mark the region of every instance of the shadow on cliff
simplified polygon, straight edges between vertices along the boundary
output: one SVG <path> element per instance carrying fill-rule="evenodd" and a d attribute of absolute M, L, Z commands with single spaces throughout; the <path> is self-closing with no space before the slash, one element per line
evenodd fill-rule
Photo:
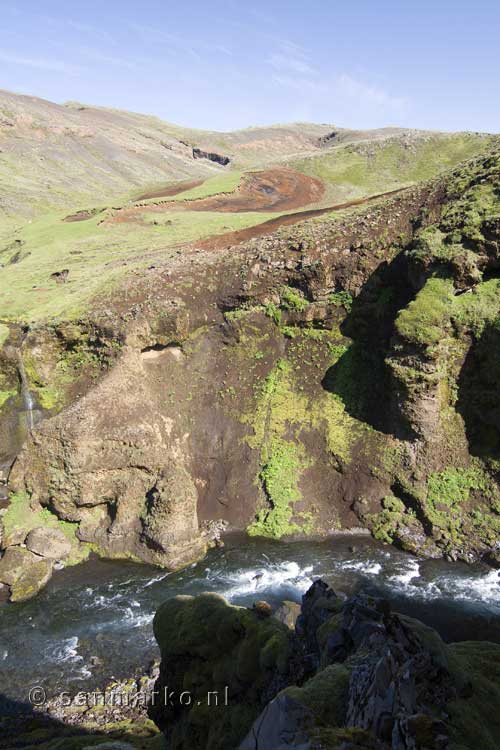
<path fill-rule="evenodd" d="M 459 376 L 457 408 L 464 420 L 466 434 L 471 454 L 485 458 L 500 458 L 500 320 L 487 325 L 479 339 L 470 347 Z"/>
<path fill-rule="evenodd" d="M 389 434 L 398 434 L 401 430 L 394 417 L 393 398 L 389 372 L 385 363 L 394 329 L 394 323 L 399 312 L 416 294 L 408 280 L 407 260 L 401 251 L 390 263 L 383 262 L 368 279 L 352 303 L 352 307 L 340 327 L 341 333 L 352 340 L 351 345 L 327 371 L 322 382 L 324 389 L 340 397 L 349 415 L 368 424 L 379 431 Z"/>
<path fill-rule="evenodd" d="M 66 723 L 51 717 L 37 709 L 28 703 L 12 700 L 0 692 L 0 750 L 13 750 L 25 748 L 43 747 L 44 750 L 60 750 L 64 747 L 73 750 L 82 750 L 94 746 L 98 747 L 106 743 L 106 747 L 118 746 L 120 742 L 127 743 L 138 750 L 147 750 L 150 743 L 157 743 L 158 734 L 150 737 L 129 733 L 125 730 L 105 733 L 105 723 L 102 728 L 96 727 L 95 731 Z M 155 744 L 155 748 L 160 747 Z"/>

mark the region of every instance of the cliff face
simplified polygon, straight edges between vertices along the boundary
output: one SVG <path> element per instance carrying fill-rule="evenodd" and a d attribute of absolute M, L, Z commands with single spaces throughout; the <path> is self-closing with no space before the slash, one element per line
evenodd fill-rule
<path fill-rule="evenodd" d="M 361 593 L 344 602 L 323 581 L 316 581 L 304 596 L 294 632 L 270 616 L 270 608 L 261 602 L 251 610 L 230 606 L 214 593 L 193 597 L 177 597 L 162 604 L 155 618 L 155 635 L 163 656 L 150 715 L 163 731 L 171 748 L 265 750 L 288 748 L 327 750 L 467 750 L 479 746 L 485 750 L 495 750 L 500 737 L 500 727 L 494 708 L 498 693 L 499 645 L 484 643 L 464 643 L 446 646 L 435 631 L 412 619 L 392 612 L 387 602 Z"/>
<path fill-rule="evenodd" d="M 309 221 L 240 246 L 186 251 L 176 262 L 130 276 L 110 300 L 97 300 L 91 318 L 32 330 L 22 345 L 36 399 L 45 402 L 45 419 L 32 431 L 10 473 L 9 484 L 28 514 L 44 512 L 71 525 L 78 544 L 89 545 L 106 555 L 126 555 L 174 568 L 203 555 L 208 535 L 201 532 L 217 520 L 273 538 L 322 533 L 363 525 L 377 537 L 415 552 L 471 560 L 483 556 L 497 561 L 500 502 L 497 484 L 499 437 L 495 350 L 499 316 L 500 159 L 496 153 L 471 161 L 449 176 L 336 218 Z M 3 358 L 2 374 L 13 390 L 17 388 L 13 356 Z M 23 512 L 12 518 L 8 509 L 3 524 L 23 531 Z"/>

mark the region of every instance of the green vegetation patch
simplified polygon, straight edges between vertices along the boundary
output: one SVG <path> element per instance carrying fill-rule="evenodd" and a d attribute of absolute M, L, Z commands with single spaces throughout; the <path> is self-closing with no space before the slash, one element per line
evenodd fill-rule
<path fill-rule="evenodd" d="M 200 185 L 178 194 L 168 199 L 174 201 L 190 201 L 210 197 L 215 195 L 232 193 L 236 191 L 240 184 L 243 173 L 240 171 L 229 171 L 231 172 L 222 173 L 206 180 Z"/>
<path fill-rule="evenodd" d="M 457 750 L 464 750 L 475 747 L 485 750 L 496 750 L 500 745 L 500 712 L 491 708 L 500 705 L 500 645 L 486 642 L 460 642 L 447 647 L 449 653 L 470 683 L 472 688 L 447 704 L 447 712 L 450 716 L 448 724 L 453 746 Z"/>
<path fill-rule="evenodd" d="M 490 482 L 483 472 L 475 468 L 462 468 L 450 467 L 441 472 L 434 473 L 429 476 L 427 486 L 428 486 L 427 501 L 434 510 L 439 505 L 444 505 L 450 508 L 468 501 L 471 490 L 480 490 L 484 492 L 488 492 L 490 487 Z"/>
<path fill-rule="evenodd" d="M 253 434 L 245 439 L 251 447 L 259 451 L 261 468 L 258 479 L 265 492 L 269 505 L 259 510 L 256 520 L 248 529 L 249 534 L 280 538 L 287 534 L 312 532 L 314 527 L 309 513 L 294 511 L 294 507 L 302 498 L 300 487 L 301 475 L 310 466 L 304 440 L 307 432 L 316 431 L 323 436 L 326 448 L 335 464 L 348 464 L 352 457 L 353 445 L 360 439 L 374 433 L 370 426 L 350 415 L 341 395 L 322 389 L 311 398 L 305 392 L 300 380 L 308 373 L 302 369 L 308 366 L 303 360 L 309 356 L 316 360 L 309 347 L 325 348 L 334 333 L 320 330 L 321 335 L 310 340 L 305 329 L 297 328 L 288 357 L 278 361 L 256 393 L 256 405 L 254 413 L 243 416 L 242 421 L 252 426 Z M 329 361 L 333 366 L 346 350 L 341 347 Z"/>
<path fill-rule="evenodd" d="M 145 211 L 140 222 L 108 223 L 99 215 L 82 222 L 63 222 L 64 215 L 52 213 L 23 226 L 15 234 L 22 241 L 23 257 L 19 262 L 5 264 L 0 275 L 0 306 L 4 320 L 21 320 L 31 322 L 61 317 L 72 319 L 81 316 L 94 298 L 111 292 L 127 274 L 150 265 L 157 253 L 164 262 L 178 254 L 180 245 L 204 238 L 242 229 L 264 222 L 277 214 L 247 212 L 231 214 L 214 212 L 170 211 Z M 57 275 L 67 271 L 65 278 Z"/>
<path fill-rule="evenodd" d="M 343 307 L 348 314 L 351 311 L 353 300 L 352 296 L 349 292 L 345 291 L 340 291 L 329 294 L 328 301 L 336 307 Z"/>
<path fill-rule="evenodd" d="M 465 160 L 475 156 L 488 148 L 493 139 L 473 134 L 462 133 L 453 135 L 442 134 L 417 136 L 409 143 L 399 136 L 378 142 L 351 144 L 340 144 L 326 150 L 321 155 L 290 162 L 290 166 L 309 175 L 323 180 L 327 185 L 326 200 L 340 202 L 367 195 L 385 192 L 429 179 Z"/>
<path fill-rule="evenodd" d="M 72 552 L 65 562 L 66 565 L 74 565 L 86 559 L 91 552 L 91 546 L 79 541 L 76 535 L 78 524 L 61 520 L 48 509 L 32 510 L 30 497 L 25 493 L 11 494 L 9 506 L 2 517 L 2 522 L 5 540 L 14 537 L 20 532 L 27 534 L 33 529 L 41 526 L 51 528 L 56 528 L 63 532 L 72 545 Z"/>
<path fill-rule="evenodd" d="M 302 312 L 308 307 L 309 303 L 297 290 L 288 286 L 282 288 L 280 295 L 282 309 L 290 311 Z"/>
<path fill-rule="evenodd" d="M 302 687 L 293 686 L 286 689 L 286 694 L 312 711 L 318 722 L 325 726 L 342 727 L 345 723 L 348 703 L 349 685 L 351 671 L 344 664 L 335 664 L 326 667 L 309 680 Z"/>
<path fill-rule="evenodd" d="M 307 465 L 304 451 L 299 441 L 294 439 L 297 432 L 307 425 L 307 398 L 294 388 L 290 363 L 281 359 L 265 380 L 258 398 L 256 413 L 252 420 L 254 435 L 247 438 L 248 445 L 260 451 L 262 469 L 259 478 L 264 488 L 271 507 L 260 510 L 255 521 L 248 529 L 248 534 L 280 538 L 287 534 L 307 531 L 307 522 L 301 526 L 291 521 L 294 515 L 293 506 L 302 496 L 298 486 L 301 473 Z"/>
<path fill-rule="evenodd" d="M 393 543 L 397 534 L 397 530 L 401 525 L 405 525 L 405 518 L 406 508 L 403 502 L 397 497 L 391 495 L 385 497 L 382 501 L 383 509 L 378 513 L 369 515 L 367 519 L 369 523 L 374 538 L 389 544 Z"/>
<path fill-rule="evenodd" d="M 396 328 L 399 334 L 408 340 L 424 346 L 432 346 L 438 344 L 443 337 L 443 331 L 450 319 L 453 296 L 453 281 L 447 278 L 432 277 L 426 281 L 424 286 L 413 301 L 399 314 L 396 320 Z"/>
<path fill-rule="evenodd" d="M 497 484 L 479 464 L 468 467 L 449 467 L 440 472 L 436 472 L 430 475 L 427 482 L 427 491 L 424 507 L 425 514 L 434 527 L 441 531 L 444 544 L 456 546 L 472 535 L 486 544 L 494 544 L 500 532 L 500 502 L 500 497 Z M 482 503 L 471 508 L 469 503 L 470 495 L 474 490 L 482 497 Z"/>

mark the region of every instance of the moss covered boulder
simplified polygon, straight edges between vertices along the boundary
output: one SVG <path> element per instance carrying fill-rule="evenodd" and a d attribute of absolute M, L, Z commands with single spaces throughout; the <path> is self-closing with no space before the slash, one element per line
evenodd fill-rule
<path fill-rule="evenodd" d="M 10 547 L 5 552 L 0 560 L 0 582 L 10 586 L 10 600 L 14 602 L 24 601 L 33 597 L 46 585 L 52 574 L 52 561 L 44 559 L 25 548 L 17 547 Z"/>
<path fill-rule="evenodd" d="M 251 610 L 230 605 L 219 595 L 208 593 L 196 597 L 178 596 L 164 603 L 155 616 L 154 631 L 162 656 L 160 676 L 156 684 L 157 697 L 150 709 L 152 718 L 165 733 L 172 749 L 190 748 L 194 750 L 234 750 L 266 703 L 283 687 L 290 682 L 293 659 L 293 638 L 288 628 L 272 617 L 262 617 L 258 610 Z"/>
<path fill-rule="evenodd" d="M 154 629 L 162 654 L 160 676 L 156 684 L 150 714 L 165 735 L 172 750 L 257 750 L 478 750 L 496 750 L 500 745 L 500 722 L 497 709 L 500 698 L 500 645 L 485 643 L 445 644 L 437 632 L 415 619 L 394 613 L 387 601 L 361 592 L 343 602 L 323 581 L 316 581 L 303 597 L 295 633 L 285 627 L 273 617 L 262 617 L 258 610 L 231 606 L 216 594 L 205 594 L 195 598 L 182 596 L 165 602 L 156 615 Z"/>

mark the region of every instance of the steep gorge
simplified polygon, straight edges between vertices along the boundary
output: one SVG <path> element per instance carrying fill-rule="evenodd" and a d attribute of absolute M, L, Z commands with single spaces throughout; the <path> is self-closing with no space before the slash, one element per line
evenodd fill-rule
<path fill-rule="evenodd" d="M 71 323 L 40 324 L 28 332 L 24 344 L 30 381 L 47 417 L 31 432 L 7 477 L 16 500 L 3 514 L 4 546 L 18 545 L 42 512 L 69 528 L 78 559 L 92 549 L 107 557 L 124 556 L 175 568 L 199 558 L 223 526 L 282 539 L 364 526 L 380 539 L 420 554 L 499 562 L 500 498 L 498 487 L 498 404 L 493 378 L 499 315 L 500 157 L 493 151 L 440 178 L 343 215 L 282 228 L 275 234 L 225 249 L 199 251 L 195 245 L 168 266 L 160 263 L 125 280 L 111 298 L 95 300 L 91 313 Z M 2 349 L 1 368 L 5 393 L 17 393 L 16 331 L 14 326 Z M 9 396 L 1 413 L 4 431 L 16 408 L 16 397 Z"/>

